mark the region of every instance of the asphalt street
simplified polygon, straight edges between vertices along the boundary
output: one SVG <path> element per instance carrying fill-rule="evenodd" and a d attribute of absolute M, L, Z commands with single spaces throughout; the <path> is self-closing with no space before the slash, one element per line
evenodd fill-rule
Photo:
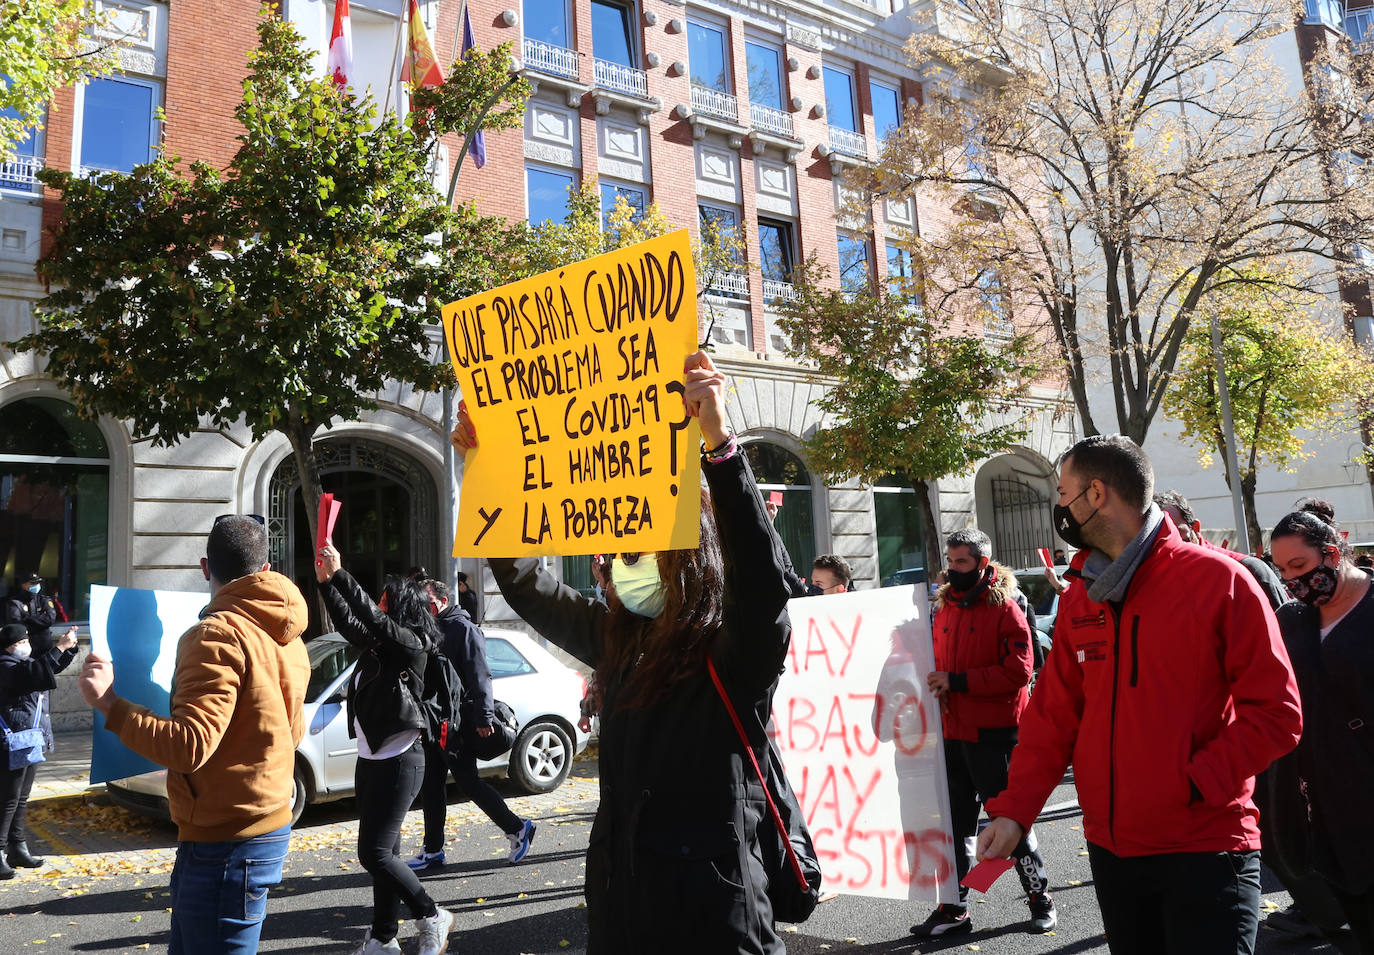
<path fill-rule="evenodd" d="M 169 921 L 168 883 L 174 844 L 172 827 L 131 816 L 99 795 L 37 801 L 31 808 L 34 846 L 48 853 L 53 864 L 0 884 L 0 955 L 19 952 L 166 952 Z M 450 806 L 446 866 L 423 876 L 432 896 L 459 915 L 451 951 L 461 953 L 584 953 L 587 946 L 582 905 L 583 855 L 597 799 L 595 763 L 579 763 L 572 780 L 544 797 L 510 797 L 515 812 L 535 819 L 540 828 L 530 856 L 522 866 L 507 865 L 505 837 L 473 806 L 455 795 Z M 908 935 L 909 926 L 925 916 L 929 904 L 839 896 L 822 904 L 809 922 L 783 931 L 789 953 L 983 952 L 992 955 L 1031 953 L 1107 953 L 1072 787 L 1060 786 L 1038 828 L 1060 914 L 1059 928 L 1052 934 L 1028 934 L 1026 908 L 1013 874 L 1004 876 L 986 897 L 974 895 L 975 933 L 943 941 L 917 941 Z M 294 835 L 282 885 L 272 891 L 261 948 L 262 952 L 347 953 L 364 934 L 370 911 L 370 883 L 356 860 L 353 801 L 309 808 Z M 1259 951 L 1267 955 L 1348 951 L 1321 942 L 1298 942 L 1261 927 Z M 407 853 L 417 846 L 421 831 L 419 812 L 411 812 L 403 839 Z M 1267 910 L 1287 905 L 1288 896 L 1268 881 L 1263 902 Z M 413 927 L 402 923 L 402 950 L 414 952 Z"/>

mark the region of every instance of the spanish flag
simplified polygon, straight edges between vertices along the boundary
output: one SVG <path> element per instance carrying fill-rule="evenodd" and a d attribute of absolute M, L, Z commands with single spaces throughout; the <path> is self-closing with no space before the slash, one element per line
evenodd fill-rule
<path fill-rule="evenodd" d="M 420 15 L 417 0 L 409 0 L 409 38 L 407 55 L 404 62 L 401 79 L 416 89 L 439 86 L 444 82 L 444 76 L 435 56 L 433 45 L 428 31 Z"/>

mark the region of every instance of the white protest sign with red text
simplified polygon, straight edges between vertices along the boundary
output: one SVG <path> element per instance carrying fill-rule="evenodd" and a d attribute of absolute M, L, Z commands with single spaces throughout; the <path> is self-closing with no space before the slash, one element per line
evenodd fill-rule
<path fill-rule="evenodd" d="M 938 702 L 928 692 L 925 678 L 934 668 L 928 601 L 923 585 L 793 599 L 788 606 L 793 628 L 790 650 L 774 701 L 774 738 L 807 820 L 823 870 L 825 891 L 899 899 L 953 902 L 958 897 Z"/>

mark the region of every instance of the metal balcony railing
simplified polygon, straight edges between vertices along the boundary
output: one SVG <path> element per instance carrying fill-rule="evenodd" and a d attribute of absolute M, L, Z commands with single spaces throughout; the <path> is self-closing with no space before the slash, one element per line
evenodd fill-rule
<path fill-rule="evenodd" d="M 714 89 L 693 84 L 691 88 L 690 98 L 693 111 L 727 120 L 731 122 L 738 122 L 738 102 L 735 96 Z"/>
<path fill-rule="evenodd" d="M 763 278 L 763 294 L 765 302 L 769 303 L 781 300 L 790 302 L 796 300 L 797 294 L 795 287 L 792 283 L 773 279 Z"/>
<path fill-rule="evenodd" d="M 828 126 L 828 142 L 831 150 L 848 155 L 864 159 L 868 159 L 867 143 L 866 138 L 861 134 L 854 131 L 834 126 Z"/>
<path fill-rule="evenodd" d="M 738 272 L 719 272 L 713 276 L 711 284 L 708 289 L 708 294 L 733 298 L 747 298 L 749 294 L 747 274 Z"/>
<path fill-rule="evenodd" d="M 787 112 L 758 104 L 750 103 L 750 110 L 751 125 L 754 129 L 790 138 L 794 136 L 793 116 Z"/>
<path fill-rule="evenodd" d="M 594 83 L 598 87 L 623 93 L 645 99 L 648 97 L 647 75 L 644 71 L 602 59 L 594 59 Z"/>
<path fill-rule="evenodd" d="M 1357 52 L 1362 53 L 1369 53 L 1374 52 L 1374 8 L 1366 8 L 1348 12 L 1344 19 L 1344 27 L 1346 32 L 1350 37 Z"/>
<path fill-rule="evenodd" d="M 579 74 L 578 55 L 576 51 L 557 46 L 531 38 L 524 38 L 522 48 L 523 62 L 526 67 L 536 71 L 574 80 L 578 79 Z"/>
<path fill-rule="evenodd" d="M 27 191 L 34 191 L 40 186 L 36 175 L 44 166 L 44 160 L 39 157 L 28 157 L 18 156 L 8 161 L 0 163 L 0 188 Z"/>

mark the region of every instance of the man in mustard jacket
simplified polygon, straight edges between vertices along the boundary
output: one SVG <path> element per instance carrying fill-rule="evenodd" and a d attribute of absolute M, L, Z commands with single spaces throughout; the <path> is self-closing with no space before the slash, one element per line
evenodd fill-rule
<path fill-rule="evenodd" d="M 161 717 L 114 694 L 112 662 L 94 653 L 85 658 L 79 684 L 84 699 L 104 715 L 106 726 L 129 748 L 167 768 L 168 798 L 179 841 L 172 881 L 171 955 L 256 953 L 266 908 L 267 888 L 279 882 L 289 841 L 295 748 L 305 732 L 302 706 L 310 672 L 307 652 L 300 637 L 307 623 L 307 603 L 293 582 L 269 568 L 266 530 L 257 517 L 227 514 L 214 523 L 201 564 L 211 589 L 211 600 L 199 623 L 180 637 L 169 717 Z"/>

